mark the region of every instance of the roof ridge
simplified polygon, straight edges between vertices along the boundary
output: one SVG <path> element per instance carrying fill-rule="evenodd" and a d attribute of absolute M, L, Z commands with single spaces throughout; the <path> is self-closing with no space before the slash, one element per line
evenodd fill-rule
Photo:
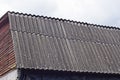
<path fill-rule="evenodd" d="M 86 26 L 90 25 L 95 27 L 99 27 L 102 28 L 100 27 L 104 28 L 113 29 L 120 30 L 120 28 L 115 26 L 111 26 L 103 25 L 96 24 L 85 22 L 78 21 L 67 19 L 59 18 L 46 16 L 40 15 L 31 14 L 19 12 L 10 11 L 6 12 L 9 13 L 13 14 L 11 13 L 22 15 L 26 16 L 24 15 L 28 16 L 35 17 L 41 17 L 49 19 L 53 19 L 61 21 L 65 22 L 63 21 L 71 22 L 79 24 L 88 25 Z"/>

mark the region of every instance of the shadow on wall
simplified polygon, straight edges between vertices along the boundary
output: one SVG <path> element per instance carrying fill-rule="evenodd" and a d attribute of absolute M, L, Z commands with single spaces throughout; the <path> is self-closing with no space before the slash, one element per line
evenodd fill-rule
<path fill-rule="evenodd" d="M 29 70 L 23 70 L 22 73 L 20 80 L 120 80 L 120 79 L 119 75 L 105 74 L 97 74 L 93 73 L 95 74 L 91 73 L 77 73 L 71 72 L 73 73 L 69 72 L 65 72 L 51 71 L 46 71 L 32 70 L 27 71 Z"/>

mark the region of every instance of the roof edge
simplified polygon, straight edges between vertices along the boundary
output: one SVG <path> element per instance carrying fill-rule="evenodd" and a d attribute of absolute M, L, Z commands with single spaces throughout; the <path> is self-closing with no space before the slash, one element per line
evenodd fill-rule
<path fill-rule="evenodd" d="M 7 22 L 9 22 L 8 17 L 8 15 L 9 11 L 5 13 L 0 19 L 0 28 Z"/>
<path fill-rule="evenodd" d="M 22 13 L 19 12 L 9 11 L 6 13 L 17 14 L 26 16 L 37 17 L 41 17 L 49 19 L 53 19 L 61 21 L 65 22 L 63 21 L 76 23 L 79 24 L 81 24 L 89 26 L 90 25 L 91 26 L 100 27 L 108 29 L 113 29 L 120 30 L 120 28 L 115 26 L 110 26 L 104 25 L 94 24 L 86 22 L 76 21 L 68 19 L 58 18 L 54 17 L 50 17 L 41 15 L 30 14 L 24 13 L 20 12 Z"/>

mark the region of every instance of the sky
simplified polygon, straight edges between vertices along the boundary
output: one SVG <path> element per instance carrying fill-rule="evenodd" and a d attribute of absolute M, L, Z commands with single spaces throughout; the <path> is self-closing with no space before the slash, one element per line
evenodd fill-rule
<path fill-rule="evenodd" d="M 73 20 L 75 21 L 88 22 L 88 23 L 104 25 L 120 27 L 120 0 L 1 0 L 0 3 L 0 17 L 6 13 L 8 11 L 12 11 L 25 13 L 32 14 L 48 16 L 52 17 L 56 17 L 60 18 Z"/>

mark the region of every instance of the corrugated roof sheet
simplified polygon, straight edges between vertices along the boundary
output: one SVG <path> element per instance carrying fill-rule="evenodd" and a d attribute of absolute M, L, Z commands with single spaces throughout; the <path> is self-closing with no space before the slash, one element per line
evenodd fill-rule
<path fill-rule="evenodd" d="M 96 25 L 85 23 L 61 19 L 48 17 L 25 14 L 20 13 L 8 12 L 9 19 L 10 23 L 10 29 L 13 37 L 14 47 L 16 55 L 17 64 L 17 68 L 41 69 L 48 70 L 56 70 L 69 71 L 86 72 L 107 73 L 120 73 L 120 32 L 119 28 Z"/>

